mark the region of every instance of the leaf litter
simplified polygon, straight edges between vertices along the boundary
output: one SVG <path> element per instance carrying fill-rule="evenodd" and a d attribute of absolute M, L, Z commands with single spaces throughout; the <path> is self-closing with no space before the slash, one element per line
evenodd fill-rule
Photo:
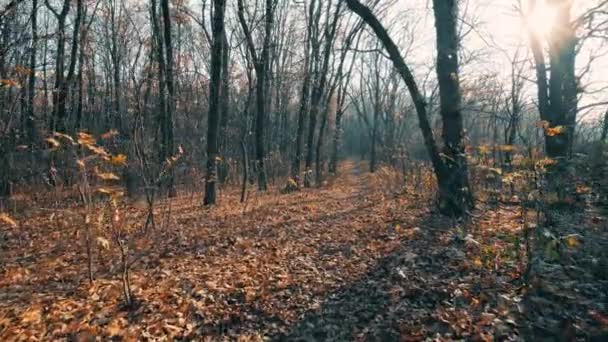
<path fill-rule="evenodd" d="M 531 291 L 521 283 L 524 267 L 518 256 L 521 248 L 511 240 L 521 235 L 521 216 L 516 207 L 479 205 L 469 222 L 454 222 L 433 212 L 432 199 L 410 189 L 398 195 L 388 190 L 382 175 L 363 174 L 360 164 L 350 161 L 343 165 L 341 174 L 324 187 L 287 194 L 252 194 L 246 206 L 238 204 L 238 191 L 225 190 L 220 205 L 207 210 L 199 207 L 199 194 L 185 194 L 171 201 L 170 220 L 153 232 L 138 238 L 134 245 L 135 254 L 130 284 L 140 305 L 127 311 L 122 305 L 117 252 L 113 242 L 100 235 L 96 240 L 94 284 L 88 284 L 83 239 L 79 234 L 77 210 L 34 213 L 19 219 L 19 229 L 10 224 L 1 227 L 4 239 L 0 254 L 0 339 L 5 340 L 120 340 L 124 341 L 193 340 L 376 340 L 381 341 L 526 340 L 531 336 L 557 336 L 567 330 L 576 339 L 600 335 L 608 329 L 603 282 L 592 276 L 582 284 L 556 280 L 555 271 L 543 273 L 551 296 Z M 141 225 L 146 213 L 135 204 L 125 210 L 129 225 Z M 565 242 L 576 247 L 587 240 L 573 231 Z M 552 322 L 546 323 L 537 314 L 544 311 Z"/>

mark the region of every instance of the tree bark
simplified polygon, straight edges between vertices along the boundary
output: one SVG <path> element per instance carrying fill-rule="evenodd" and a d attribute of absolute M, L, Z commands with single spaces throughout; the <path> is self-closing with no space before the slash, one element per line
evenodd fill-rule
<path fill-rule="evenodd" d="M 28 138 L 31 145 L 31 149 L 33 152 L 33 148 L 37 143 L 38 138 L 37 134 L 34 103 L 36 76 L 36 60 L 38 39 L 37 22 L 38 0 L 32 0 L 32 9 L 31 22 L 32 40 L 31 45 L 29 66 L 30 72 L 28 82 L 28 89 L 27 112 L 26 126 Z"/>
<path fill-rule="evenodd" d="M 440 195 L 440 206 L 444 212 L 456 215 L 460 215 L 473 204 L 468 178 L 468 170 L 464 142 L 464 133 L 461 106 L 461 95 L 459 77 L 459 56 L 458 52 L 459 38 L 457 33 L 458 1 L 454 0 L 433 0 L 437 40 L 437 70 L 440 98 L 440 112 L 443 123 L 442 128 L 444 164 L 446 168 L 445 173 L 438 176 Z"/>
<path fill-rule="evenodd" d="M 161 8 L 163 19 L 163 24 L 164 32 L 163 34 L 166 59 L 166 66 L 165 77 L 167 94 L 166 113 L 164 120 L 165 130 L 163 136 L 165 148 L 165 159 L 170 158 L 174 153 L 173 117 L 174 112 L 176 108 L 176 99 L 174 79 L 173 42 L 172 41 L 171 18 L 169 6 L 169 0 L 161 0 Z M 176 197 L 176 190 L 174 184 L 174 176 L 173 167 L 168 173 L 165 185 L 167 189 L 169 197 Z"/>
<path fill-rule="evenodd" d="M 212 34 L 213 38 L 211 50 L 211 74 L 209 96 L 208 131 L 207 134 L 207 167 L 205 181 L 205 194 L 203 202 L 204 205 L 211 205 L 216 204 L 217 183 L 218 179 L 217 174 L 217 162 L 219 158 L 219 148 L 218 136 L 220 113 L 220 96 L 222 84 L 222 77 L 227 79 L 228 75 L 222 73 L 223 67 L 223 56 L 225 34 L 224 27 L 225 0 L 214 0 L 214 7 L 212 29 Z"/>

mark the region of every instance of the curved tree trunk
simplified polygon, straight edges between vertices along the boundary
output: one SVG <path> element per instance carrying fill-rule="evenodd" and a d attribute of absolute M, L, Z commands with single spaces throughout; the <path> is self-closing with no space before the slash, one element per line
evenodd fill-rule
<path fill-rule="evenodd" d="M 368 7 L 364 6 L 358 0 L 346 0 L 348 7 L 358 15 L 371 27 L 378 38 L 382 43 L 395 67 L 406 84 L 413 101 L 426 148 L 432 163 L 439 187 L 440 210 L 447 215 L 462 215 L 472 203 L 469 188 L 457 188 L 457 184 L 465 184 L 466 180 L 455 179 L 466 176 L 466 159 L 459 157 L 449 166 L 442 158 L 436 145 L 428 118 L 426 109 L 427 105 L 409 68 L 403 59 L 397 47 L 385 29 Z M 455 0 L 446 0 L 446 3 L 435 6 L 436 16 L 442 18 L 447 15 L 446 22 L 439 22 L 438 31 L 446 29 L 449 32 L 442 32 L 440 53 L 445 53 L 444 40 L 448 47 L 454 43 L 451 39 L 455 38 L 455 16 Z M 444 133 L 444 142 L 454 140 L 457 145 L 451 145 L 444 151 L 452 154 L 464 147 L 461 143 L 462 135 L 462 120 L 458 107 L 452 107 L 453 103 L 449 100 L 445 105 L 448 122 L 444 122 L 444 126 L 455 123 L 456 127 L 446 128 L 449 131 Z M 442 72 L 453 69 L 454 65 L 448 58 L 448 64 L 440 67 Z M 459 91 L 457 73 L 452 85 L 447 86 Z M 452 95 L 451 100 L 459 103 L 460 93 Z M 448 55 L 444 55 L 438 63 L 444 63 Z M 458 171 L 456 175 L 449 173 L 454 170 Z M 451 99 L 447 93 L 445 99 Z M 442 73 L 439 78 L 445 77 Z"/>

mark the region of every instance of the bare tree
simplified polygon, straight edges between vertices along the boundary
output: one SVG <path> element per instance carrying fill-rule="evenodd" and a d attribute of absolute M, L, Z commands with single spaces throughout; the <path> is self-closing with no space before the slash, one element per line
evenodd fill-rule
<path fill-rule="evenodd" d="M 265 7 L 264 34 L 261 56 L 258 56 L 251 32 L 247 23 L 245 16 L 245 10 L 243 0 L 238 0 L 238 19 L 245 36 L 248 48 L 256 73 L 256 106 L 257 112 L 255 124 L 256 165 L 258 176 L 258 190 L 263 191 L 267 190 L 266 173 L 264 163 L 265 155 L 264 136 L 266 116 L 266 96 L 266 84 L 267 72 L 269 69 L 269 54 L 275 7 L 276 3 L 272 0 L 265 0 Z"/>
<path fill-rule="evenodd" d="M 214 0 L 214 6 L 212 30 L 211 73 L 209 96 L 209 110 L 208 121 L 207 144 L 207 167 L 205 181 L 205 193 L 203 203 L 205 205 L 211 205 L 216 203 L 217 171 L 217 161 L 219 157 L 218 138 L 220 107 L 220 96 L 222 88 L 222 78 L 228 78 L 230 75 L 223 73 L 225 60 L 223 56 L 224 52 L 227 48 L 224 27 L 225 0 Z"/>

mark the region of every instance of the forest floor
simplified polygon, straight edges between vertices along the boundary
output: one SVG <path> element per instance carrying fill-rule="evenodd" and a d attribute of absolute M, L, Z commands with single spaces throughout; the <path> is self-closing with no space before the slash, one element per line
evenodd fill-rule
<path fill-rule="evenodd" d="M 322 187 L 286 194 L 252 194 L 245 205 L 238 202 L 238 189 L 221 193 L 221 205 L 205 210 L 200 205 L 200 194 L 184 194 L 159 204 L 156 229 L 137 239 L 132 246 L 131 286 L 138 305 L 128 309 L 122 305 L 120 261 L 115 246 L 103 239 L 94 249 L 94 284 L 88 283 L 82 213 L 77 208 L 62 210 L 31 210 L 27 216 L 19 218 L 19 228 L 2 227 L 0 231 L 0 340 L 121 340 L 125 341 L 204 340 L 410 341 L 439 340 L 565 340 L 605 338 L 608 330 L 606 273 L 575 263 L 542 277 L 535 277 L 538 288 L 532 291 L 521 282 L 525 264 L 521 257 L 522 211 L 518 205 L 480 203 L 467 222 L 459 222 L 441 217 L 434 209 L 423 187 L 396 192 L 388 173 L 369 174 L 361 163 L 349 160 L 342 165 L 340 174 Z M 123 210 L 125 226 L 142 226 L 146 209 L 136 203 Z M 594 237 L 584 236 L 597 242 L 608 236 L 604 216 L 593 214 Z M 597 264 L 604 255 L 601 247 L 591 261 Z"/>

